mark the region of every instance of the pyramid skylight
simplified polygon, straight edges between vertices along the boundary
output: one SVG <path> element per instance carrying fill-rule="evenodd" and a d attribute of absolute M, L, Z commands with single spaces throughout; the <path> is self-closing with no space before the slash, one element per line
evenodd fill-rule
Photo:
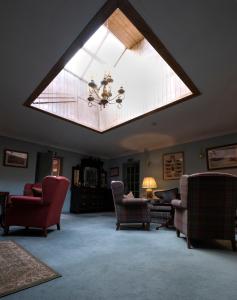
<path fill-rule="evenodd" d="M 161 56 L 150 42 L 146 38 L 130 21 L 121 10 L 117 8 L 112 14 L 90 37 L 77 51 L 57 75 L 30 103 L 31 107 L 97 131 L 101 133 L 140 117 L 149 113 L 159 110 L 176 103 L 197 93 L 197 91 L 189 79 L 184 82 L 180 77 Z M 122 84 L 126 92 L 122 107 L 118 108 L 116 104 L 109 104 L 104 108 L 95 104 L 90 107 L 87 100 L 88 96 L 88 82 L 92 79 L 96 82 L 100 82 L 103 78 L 105 73 L 110 73 L 114 80 L 112 84 L 112 91 L 117 91 Z"/>

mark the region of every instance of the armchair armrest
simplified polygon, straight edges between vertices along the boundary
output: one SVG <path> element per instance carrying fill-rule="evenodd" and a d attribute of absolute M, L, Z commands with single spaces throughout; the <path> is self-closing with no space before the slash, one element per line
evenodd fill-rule
<path fill-rule="evenodd" d="M 41 197 L 25 196 L 11 196 L 10 199 L 10 203 L 12 203 L 14 205 L 35 205 L 33 206 L 43 205 L 43 199 Z"/>
<path fill-rule="evenodd" d="M 161 204 L 160 198 L 154 198 L 150 200 L 150 204 L 153 205 L 157 205 Z"/>
<path fill-rule="evenodd" d="M 129 199 L 123 198 L 121 204 L 127 206 L 143 206 L 148 205 L 146 204 L 150 201 L 149 200 L 142 198 L 137 198 Z"/>
<path fill-rule="evenodd" d="M 182 209 L 186 209 L 186 206 L 185 208 L 182 202 L 182 200 L 177 199 L 173 199 L 171 202 L 172 206 L 175 208 Z"/>

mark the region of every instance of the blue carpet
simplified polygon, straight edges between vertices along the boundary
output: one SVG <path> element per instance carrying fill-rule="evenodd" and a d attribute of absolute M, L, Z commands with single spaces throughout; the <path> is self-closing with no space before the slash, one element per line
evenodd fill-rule
<path fill-rule="evenodd" d="M 213 248 L 203 246 L 191 250 L 187 249 L 185 239 L 177 238 L 174 230 L 166 229 L 155 230 L 155 224 L 151 225 L 151 231 L 145 231 L 141 229 L 132 229 L 115 231 L 115 219 L 112 213 L 99 213 L 95 214 L 75 215 L 66 214 L 62 216 L 62 231 L 53 230 L 49 233 L 47 238 L 41 237 L 39 231 L 31 231 L 26 235 L 25 231 L 18 231 L 8 237 L 0 237 L 0 240 L 7 239 L 15 240 L 34 255 L 60 273 L 63 277 L 6 297 L 4 299 L 65 300 L 108 300 L 118 299 L 129 300 L 134 299 L 139 300 L 176 299 L 237 299 L 236 285 L 237 279 L 237 254 L 231 251 L 230 247 L 220 246 Z"/>

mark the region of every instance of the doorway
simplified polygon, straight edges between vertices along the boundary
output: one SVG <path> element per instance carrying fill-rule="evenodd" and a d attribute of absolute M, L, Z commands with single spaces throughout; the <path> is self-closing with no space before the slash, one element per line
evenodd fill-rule
<path fill-rule="evenodd" d="M 133 193 L 134 197 L 139 197 L 140 189 L 140 162 L 138 161 L 134 161 L 132 162 L 128 162 L 123 164 L 123 179 L 125 191 L 126 194 L 130 192 L 131 190 Z"/>

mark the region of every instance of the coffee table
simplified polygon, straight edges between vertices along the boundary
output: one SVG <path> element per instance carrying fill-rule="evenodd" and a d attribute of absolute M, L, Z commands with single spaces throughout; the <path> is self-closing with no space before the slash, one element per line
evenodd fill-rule
<path fill-rule="evenodd" d="M 0 205 L 1 209 L 0 220 L 0 227 L 1 225 L 4 229 L 5 216 L 6 208 L 7 201 L 9 194 L 9 192 L 6 192 L 0 191 Z"/>

